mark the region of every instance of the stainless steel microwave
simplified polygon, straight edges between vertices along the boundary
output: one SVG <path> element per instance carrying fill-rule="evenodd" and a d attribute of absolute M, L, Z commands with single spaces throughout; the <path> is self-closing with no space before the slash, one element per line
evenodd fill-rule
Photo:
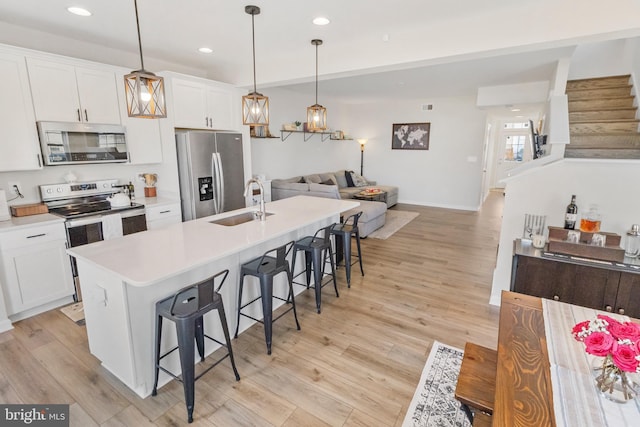
<path fill-rule="evenodd" d="M 117 125 L 101 124 L 92 124 L 57 122 L 36 122 L 45 166 L 47 165 L 128 162 L 129 158 L 126 141 L 125 127 Z"/>

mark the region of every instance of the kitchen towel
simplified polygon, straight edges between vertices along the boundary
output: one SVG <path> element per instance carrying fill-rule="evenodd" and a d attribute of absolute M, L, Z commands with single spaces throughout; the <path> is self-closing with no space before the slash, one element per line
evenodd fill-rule
<path fill-rule="evenodd" d="M 102 227 L 103 239 L 107 240 L 123 236 L 122 218 L 120 214 L 111 214 L 102 217 Z"/>

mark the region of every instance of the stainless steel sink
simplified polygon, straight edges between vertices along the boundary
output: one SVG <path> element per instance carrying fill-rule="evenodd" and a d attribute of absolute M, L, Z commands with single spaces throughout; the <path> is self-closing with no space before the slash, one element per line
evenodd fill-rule
<path fill-rule="evenodd" d="M 256 220 L 253 212 L 243 212 L 243 213 L 228 217 L 223 218 L 216 220 L 210 221 L 210 223 L 226 226 L 234 226 Z M 265 216 L 270 216 L 274 214 L 267 212 Z"/>

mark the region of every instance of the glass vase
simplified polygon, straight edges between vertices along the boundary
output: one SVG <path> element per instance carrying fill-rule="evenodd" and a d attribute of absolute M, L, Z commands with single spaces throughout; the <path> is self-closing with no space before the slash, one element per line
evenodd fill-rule
<path fill-rule="evenodd" d="M 617 403 L 624 403 L 637 398 L 640 392 L 640 379 L 636 373 L 625 372 L 621 370 L 614 364 L 610 354 L 602 360 L 596 358 L 593 368 L 593 372 L 595 379 L 596 389 L 607 399 Z"/>

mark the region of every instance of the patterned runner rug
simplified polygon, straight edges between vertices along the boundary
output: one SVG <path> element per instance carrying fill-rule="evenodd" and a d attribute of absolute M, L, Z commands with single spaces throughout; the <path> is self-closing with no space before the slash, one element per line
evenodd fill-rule
<path fill-rule="evenodd" d="M 462 350 L 434 341 L 430 354 L 422 373 L 421 378 L 402 425 L 404 427 L 470 427 L 471 425 L 460 406 L 460 402 L 454 398 L 454 394 L 463 355 Z"/>

